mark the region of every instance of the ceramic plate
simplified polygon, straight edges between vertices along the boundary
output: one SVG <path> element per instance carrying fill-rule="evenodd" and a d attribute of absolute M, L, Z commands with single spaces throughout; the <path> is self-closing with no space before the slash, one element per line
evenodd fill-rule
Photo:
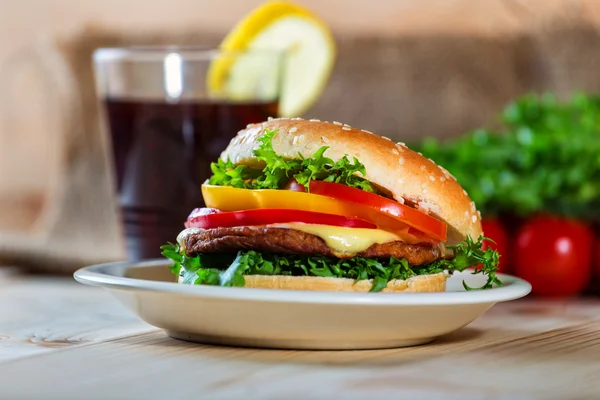
<path fill-rule="evenodd" d="M 339 293 L 237 288 L 178 284 L 168 269 L 169 261 L 159 260 L 136 263 L 123 262 L 96 265 L 77 270 L 74 278 L 81 283 L 102 287 L 111 291 L 123 304 L 150 324 L 163 329 L 174 338 L 208 343 L 241 346 L 298 349 L 367 349 L 400 347 L 424 344 L 467 325 L 498 302 L 521 298 L 531 291 L 530 283 L 508 275 L 499 275 L 505 286 L 486 290 L 466 292 L 461 285 L 463 279 L 471 286 L 482 285 L 484 277 L 467 273 L 454 274 L 447 282 L 447 291 L 442 293 Z"/>

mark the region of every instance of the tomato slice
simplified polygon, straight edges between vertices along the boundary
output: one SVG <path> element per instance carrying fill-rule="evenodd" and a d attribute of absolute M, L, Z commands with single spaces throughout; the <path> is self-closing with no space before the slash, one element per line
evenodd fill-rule
<path fill-rule="evenodd" d="M 248 210 L 231 212 L 205 213 L 195 210 L 185 224 L 187 228 L 194 227 L 207 229 L 223 227 L 250 226 L 297 222 L 312 224 L 328 225 L 353 228 L 367 228 L 374 229 L 378 227 L 370 222 L 356 218 L 350 218 L 338 215 L 316 212 L 285 209 L 254 209 Z"/>
<path fill-rule="evenodd" d="M 374 223 L 381 229 L 397 234 L 402 237 L 409 243 L 418 243 L 427 242 L 434 243 L 446 240 L 446 225 L 430 217 L 435 221 L 442 224 L 442 229 L 431 229 L 424 225 L 422 226 L 408 219 L 403 219 L 393 215 L 365 205 L 326 196 L 289 190 L 257 190 L 243 189 L 224 186 L 205 185 L 201 186 L 206 207 L 211 207 L 226 211 L 234 211 L 255 209 L 276 208 L 317 212 L 362 219 Z"/>
<path fill-rule="evenodd" d="M 382 196 L 337 183 L 312 180 L 309 185 L 311 193 L 330 197 L 363 205 L 394 216 L 404 221 L 409 225 L 421 231 L 430 236 L 439 238 L 446 236 L 447 230 L 447 225 L 443 222 L 436 219 L 418 210 Z"/>

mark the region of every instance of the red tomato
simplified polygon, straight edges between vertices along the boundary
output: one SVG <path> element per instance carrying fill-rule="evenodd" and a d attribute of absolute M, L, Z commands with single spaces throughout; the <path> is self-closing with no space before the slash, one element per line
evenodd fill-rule
<path fill-rule="evenodd" d="M 376 229 L 376 224 L 356 218 L 350 218 L 342 216 L 317 212 L 283 209 L 256 209 L 243 211 L 208 213 L 204 213 L 198 210 L 194 210 L 185 224 L 186 228 L 193 227 L 208 229 L 222 227 L 249 226 L 296 222 L 356 228 L 365 228 Z"/>
<path fill-rule="evenodd" d="M 498 273 L 508 273 L 508 238 L 507 233 L 504 227 L 497 219 L 489 218 L 483 218 L 482 223 L 483 233 L 485 237 L 489 238 L 495 242 L 495 243 L 484 241 L 482 248 L 484 250 L 489 247 L 490 248 L 497 251 L 500 255 L 499 266 Z"/>
<path fill-rule="evenodd" d="M 600 234 L 597 234 L 595 240 L 593 252 L 594 261 L 596 276 L 597 279 L 600 279 Z"/>
<path fill-rule="evenodd" d="M 527 221 L 520 229 L 517 235 L 516 251 L 513 258 L 516 274 L 532 284 L 532 293 L 543 296 L 563 297 L 576 295 L 584 289 L 590 279 L 593 236 L 592 231 L 585 225 L 578 221 L 549 216 L 538 216 Z"/>
<path fill-rule="evenodd" d="M 436 240 L 445 241 L 447 232 L 447 225 L 443 222 L 423 212 L 390 199 L 352 187 L 337 183 L 312 180 L 309 186 L 311 193 L 366 206 L 370 208 L 395 217 L 415 229 Z M 304 187 L 293 180 L 286 186 L 291 190 L 300 191 L 304 191 Z"/>

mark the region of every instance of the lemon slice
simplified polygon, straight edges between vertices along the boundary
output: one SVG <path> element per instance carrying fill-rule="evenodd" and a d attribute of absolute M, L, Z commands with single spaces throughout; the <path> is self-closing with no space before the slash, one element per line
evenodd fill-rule
<path fill-rule="evenodd" d="M 290 117 L 301 116 L 318 98 L 326 84 L 333 68 L 336 52 L 335 43 L 328 27 L 317 17 L 307 9 L 288 2 L 277 1 L 264 4 L 239 22 L 219 46 L 226 52 L 212 61 L 208 74 L 208 89 L 211 94 L 233 100 L 252 100 L 258 98 L 277 98 L 277 85 L 281 85 L 279 108 L 279 116 Z M 264 79 L 265 75 L 276 79 Z M 264 56 L 259 52 L 264 50 Z"/>

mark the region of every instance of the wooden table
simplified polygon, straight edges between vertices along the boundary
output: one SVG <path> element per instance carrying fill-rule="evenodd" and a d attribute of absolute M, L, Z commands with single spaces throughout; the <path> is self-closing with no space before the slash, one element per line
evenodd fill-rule
<path fill-rule="evenodd" d="M 455 399 L 512 398 L 600 399 L 600 303 L 597 299 L 547 302 L 523 300 L 498 305 L 468 327 L 426 346 L 391 350 L 367 351 L 282 351 L 208 346 L 174 340 L 130 314 L 108 292 L 79 284 L 67 278 L 32 277 L 20 276 L 0 268 L 0 399 L 33 398 L 56 399 L 151 399 L 200 398 L 247 399 L 259 398 L 278 399 L 346 398 L 353 399 L 413 399 L 446 397 Z"/>

